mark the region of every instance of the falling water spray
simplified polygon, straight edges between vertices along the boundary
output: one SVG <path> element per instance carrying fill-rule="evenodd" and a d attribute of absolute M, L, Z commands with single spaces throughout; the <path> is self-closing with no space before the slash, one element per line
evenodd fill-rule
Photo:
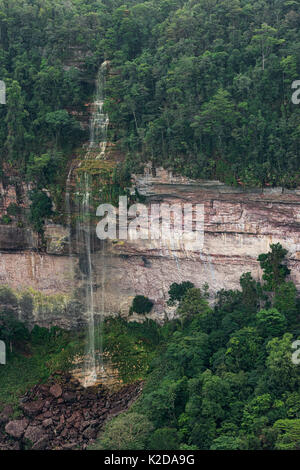
<path fill-rule="evenodd" d="M 102 322 L 104 310 L 104 286 L 105 280 L 102 278 L 102 296 L 100 318 L 100 334 L 98 351 L 96 351 L 95 342 L 95 307 L 94 286 L 92 256 L 93 225 L 91 222 L 90 216 L 92 209 L 92 192 L 91 177 L 87 171 L 83 171 L 77 189 L 77 204 L 76 239 L 77 251 L 79 254 L 79 266 L 84 287 L 85 293 L 85 311 L 88 329 L 85 354 L 84 373 L 84 384 L 86 387 L 94 385 L 97 381 L 97 370 L 103 371 L 102 328 Z M 88 146 L 85 156 L 85 160 L 104 159 L 107 145 L 107 133 L 109 122 L 108 116 L 104 111 L 105 89 L 105 82 L 108 62 L 104 62 L 101 66 L 97 75 L 95 96 L 91 107 L 92 111 L 90 122 L 90 134 Z M 72 172 L 75 169 L 71 169 L 68 176 L 66 188 L 66 201 L 67 219 L 71 238 L 71 222 L 70 191 Z M 102 251 L 102 259 L 105 255 Z"/>

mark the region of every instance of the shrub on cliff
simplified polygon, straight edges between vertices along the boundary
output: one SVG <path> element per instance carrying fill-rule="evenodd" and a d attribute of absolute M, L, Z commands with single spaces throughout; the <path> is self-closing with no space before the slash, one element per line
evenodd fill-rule
<path fill-rule="evenodd" d="M 10 287 L 3 285 L 1 286 L 0 287 L 0 304 L 14 308 L 16 308 L 18 305 L 18 300 L 12 289 Z"/>
<path fill-rule="evenodd" d="M 22 210 L 20 206 L 19 207 L 16 203 L 12 203 L 8 206 L 7 210 L 7 214 L 11 216 L 15 217 L 21 214 Z"/>
<path fill-rule="evenodd" d="M 144 296 L 140 295 L 134 298 L 130 311 L 131 315 L 133 313 L 143 314 L 150 313 L 153 307 L 153 302 L 148 298 Z"/>
<path fill-rule="evenodd" d="M 12 223 L 12 220 L 10 216 L 6 214 L 4 214 L 0 220 L 2 224 L 7 225 L 8 225 Z"/>
<path fill-rule="evenodd" d="M 30 198 L 32 202 L 30 208 L 30 214 L 29 219 L 32 224 L 35 231 L 41 234 L 43 230 L 44 220 L 52 215 L 52 202 L 48 195 L 44 191 L 35 190 L 30 192 Z"/>
<path fill-rule="evenodd" d="M 185 295 L 188 290 L 193 288 L 194 284 L 188 281 L 185 281 L 180 284 L 176 283 L 173 283 L 170 287 L 169 292 L 168 292 L 170 297 L 168 303 L 168 305 L 172 306 L 174 305 L 176 301 L 181 301 Z"/>

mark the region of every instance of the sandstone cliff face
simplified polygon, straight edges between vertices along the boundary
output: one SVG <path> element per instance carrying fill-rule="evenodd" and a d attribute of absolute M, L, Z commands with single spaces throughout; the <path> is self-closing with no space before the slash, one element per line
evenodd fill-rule
<path fill-rule="evenodd" d="M 156 171 L 156 177 L 148 176 L 137 179 L 136 183 L 141 193 L 147 195 L 149 202 L 204 204 L 204 245 L 201 251 L 187 251 L 179 247 L 154 247 L 146 241 L 141 241 L 112 244 L 108 247 L 104 262 L 100 262 L 99 254 L 94 253 L 94 264 L 99 282 L 105 265 L 105 298 L 107 311 L 121 310 L 125 315 L 135 294 L 145 295 L 155 301 L 153 316 L 158 320 L 173 313 L 166 308 L 170 283 L 190 280 L 199 288 L 205 283 L 209 284 L 212 295 L 222 288 L 231 289 L 239 288 L 239 279 L 242 274 L 249 271 L 257 279 L 261 279 L 261 271 L 257 259 L 260 254 L 269 251 L 270 244 L 280 242 L 289 252 L 288 264 L 291 270 L 291 278 L 300 289 L 300 191 L 290 191 L 283 193 L 281 189 L 260 191 L 247 191 L 229 188 L 217 182 L 197 183 L 175 178 L 163 169 Z"/>
<path fill-rule="evenodd" d="M 166 307 L 170 283 L 191 280 L 198 288 L 207 282 L 210 287 L 212 302 L 214 293 L 222 288 L 231 289 L 238 288 L 240 275 L 249 271 L 256 279 L 260 279 L 261 273 L 257 259 L 258 255 L 269 251 L 270 244 L 279 242 L 289 251 L 288 260 L 292 279 L 300 290 L 300 191 L 264 190 L 248 191 L 230 188 L 218 182 L 196 182 L 174 177 L 163 169 L 157 169 L 154 177 L 149 171 L 143 176 L 135 177 L 137 189 L 147 197 L 147 202 L 204 204 L 204 244 L 202 250 L 196 251 L 183 250 L 181 246 L 154 246 L 147 241 L 109 242 L 93 251 L 92 258 L 96 312 L 127 315 L 133 298 L 138 294 L 145 295 L 156 303 L 150 317 L 160 321 L 175 313 Z M 46 231 L 47 253 L 42 254 L 32 251 L 34 244 L 21 241 L 27 239 L 23 233 L 0 227 L 0 282 L 19 289 L 32 287 L 46 294 L 62 293 L 72 297 L 75 289 L 79 298 L 86 283 L 82 274 L 82 261 L 75 253 L 71 259 L 68 255 L 68 231 L 60 226 L 49 225 Z M 43 325 L 60 322 L 60 318 L 42 318 Z M 61 322 L 66 327 L 66 317 Z M 38 316 L 34 320 L 40 322 Z"/>

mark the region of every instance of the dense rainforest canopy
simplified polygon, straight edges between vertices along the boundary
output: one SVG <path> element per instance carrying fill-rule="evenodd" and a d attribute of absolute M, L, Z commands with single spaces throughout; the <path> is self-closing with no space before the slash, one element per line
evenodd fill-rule
<path fill-rule="evenodd" d="M 103 60 L 110 60 L 110 73 L 108 77 L 106 107 L 110 117 L 110 139 L 126 156 L 127 167 L 132 171 L 149 160 L 194 178 L 218 178 L 230 184 L 295 186 L 299 183 L 300 107 L 291 102 L 293 80 L 300 79 L 300 2 L 276 0 L 153 0 L 147 1 L 95 0 L 0 0 L 0 78 L 7 84 L 7 106 L 0 106 L 0 142 L 1 162 L 19 169 L 24 177 L 57 194 L 63 179 L 69 157 L 88 136 L 80 128 L 75 112 L 84 110 L 84 104 L 92 97 L 95 75 Z"/>

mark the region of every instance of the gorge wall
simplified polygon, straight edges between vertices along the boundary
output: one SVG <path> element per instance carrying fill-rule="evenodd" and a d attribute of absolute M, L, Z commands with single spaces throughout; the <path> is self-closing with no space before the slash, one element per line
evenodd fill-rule
<path fill-rule="evenodd" d="M 291 278 L 300 290 L 300 191 L 284 191 L 280 189 L 250 190 L 239 188 L 230 188 L 218 182 L 188 181 L 162 169 L 156 169 L 154 177 L 148 167 L 144 175 L 134 176 L 136 188 L 147 198 L 147 202 L 182 203 L 205 204 L 205 223 L 204 246 L 200 252 L 186 251 L 176 247 L 152 247 L 146 240 L 100 243 L 96 243 L 92 256 L 94 293 L 96 314 L 103 310 L 107 314 L 120 314 L 127 316 L 134 295 L 145 295 L 154 301 L 154 307 L 150 317 L 160 321 L 173 315 L 173 310 L 166 305 L 170 283 L 191 280 L 198 288 L 208 282 L 213 302 L 213 294 L 222 288 L 229 289 L 238 288 L 241 274 L 249 271 L 257 279 L 262 278 L 257 258 L 260 253 L 268 252 L 270 244 L 280 242 L 288 251 L 288 264 L 291 271 Z M 20 291 L 30 288 L 49 296 L 62 294 L 64 299 L 80 298 L 85 282 L 80 274 L 82 261 L 76 253 L 70 256 L 68 229 L 58 225 L 48 224 L 45 232 L 47 247 L 44 253 L 37 252 L 36 236 L 27 228 L 0 225 L 0 282 Z M 36 312 L 31 322 L 46 326 L 56 323 L 68 327 L 75 326 L 84 315 L 80 308 L 73 316 L 66 305 L 58 311 Z"/>

